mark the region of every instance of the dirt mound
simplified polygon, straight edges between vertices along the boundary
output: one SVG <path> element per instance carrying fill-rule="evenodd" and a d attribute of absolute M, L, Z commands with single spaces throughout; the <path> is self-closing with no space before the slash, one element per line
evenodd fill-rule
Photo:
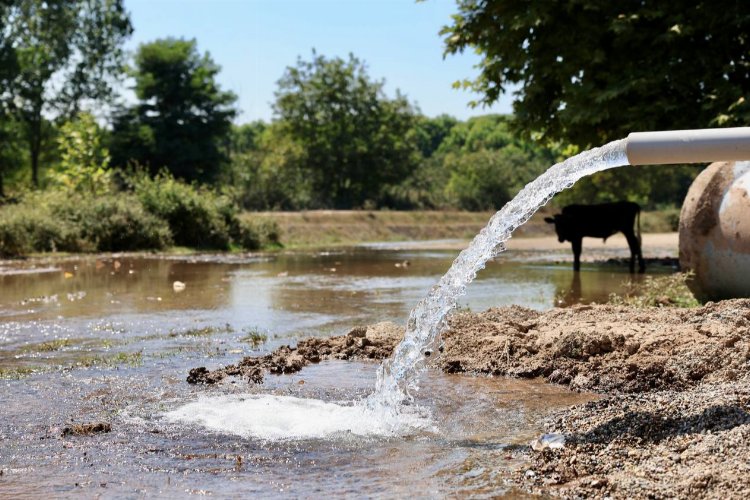
<path fill-rule="evenodd" d="M 637 309 L 620 306 L 580 306 L 541 313 L 518 307 L 494 309 L 478 314 L 460 314 L 451 319 L 451 330 L 444 335 L 445 346 L 440 365 L 447 372 L 468 372 L 525 377 L 543 377 L 550 382 L 569 385 L 572 389 L 602 392 L 640 392 L 662 389 L 681 390 L 702 381 L 722 381 L 733 380 L 750 370 L 750 300 L 732 300 L 693 309 L 661 308 Z"/>
<path fill-rule="evenodd" d="M 403 335 L 403 329 L 392 323 L 384 322 L 373 325 L 354 327 L 347 335 L 327 338 L 309 338 L 301 340 L 296 347 L 283 346 L 269 354 L 259 357 L 246 357 L 236 365 L 231 365 L 212 371 L 200 367 L 190 370 L 187 381 L 192 384 L 214 384 L 229 376 L 239 376 L 255 383 L 262 383 L 265 371 L 275 374 L 285 374 L 297 372 L 311 363 L 317 363 L 324 360 L 337 359 L 341 360 L 366 359 L 380 360 L 390 355 L 396 345 Z"/>

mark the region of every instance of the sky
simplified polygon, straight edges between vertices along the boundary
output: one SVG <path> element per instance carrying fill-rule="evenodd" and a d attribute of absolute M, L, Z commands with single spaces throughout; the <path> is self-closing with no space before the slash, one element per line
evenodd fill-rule
<path fill-rule="evenodd" d="M 199 52 L 209 52 L 213 60 L 223 68 L 218 77 L 221 87 L 237 94 L 240 113 L 236 121 L 242 123 L 258 120 L 271 121 L 273 114 L 271 106 L 278 81 L 287 67 L 295 65 L 298 59 L 311 60 L 312 49 L 322 56 L 348 58 L 349 52 L 367 64 L 369 76 L 375 80 L 385 80 L 386 95 L 393 97 L 397 88 L 428 117 L 446 113 L 460 119 L 490 113 L 507 113 L 511 111 L 510 96 L 505 96 L 492 107 L 471 108 L 468 103 L 477 96 L 470 92 L 451 88 L 454 81 L 477 76 L 478 72 L 473 66 L 481 59 L 473 51 L 443 58 L 443 42 L 438 33 L 456 10 L 455 0 L 427 0 L 419 3 L 414 0 L 125 0 L 125 5 L 131 15 L 134 32 L 126 47 L 133 52 L 142 43 L 165 37 L 196 38 Z"/>

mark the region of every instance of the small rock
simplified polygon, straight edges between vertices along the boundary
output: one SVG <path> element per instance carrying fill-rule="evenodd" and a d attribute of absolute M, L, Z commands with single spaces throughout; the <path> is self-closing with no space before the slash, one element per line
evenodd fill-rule
<path fill-rule="evenodd" d="M 186 285 L 184 282 L 178 281 L 174 281 L 173 284 L 173 290 L 178 293 L 183 291 L 186 289 Z"/>
<path fill-rule="evenodd" d="M 601 488 L 607 485 L 609 481 L 605 478 L 596 478 L 591 481 L 590 485 L 594 488 Z"/>

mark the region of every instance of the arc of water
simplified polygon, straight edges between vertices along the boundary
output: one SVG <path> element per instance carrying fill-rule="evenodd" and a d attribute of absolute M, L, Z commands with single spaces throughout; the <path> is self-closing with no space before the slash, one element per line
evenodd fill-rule
<path fill-rule="evenodd" d="M 490 259 L 505 250 L 505 244 L 514 230 L 525 222 L 557 193 L 572 186 L 580 178 L 601 171 L 629 164 L 626 152 L 627 140 L 623 139 L 582 153 L 552 166 L 543 174 L 523 188 L 517 195 L 492 217 L 487 225 L 457 257 L 448 271 L 411 312 L 403 339 L 396 348 L 392 356 L 383 362 L 379 368 L 375 391 L 367 400 L 368 406 L 383 408 L 392 412 L 398 412 L 401 405 L 412 400 L 411 393 L 417 389 L 418 376 L 425 367 L 425 352 L 433 349 L 446 327 L 448 314 L 456 307 L 459 297 L 465 294 L 466 288 Z"/>

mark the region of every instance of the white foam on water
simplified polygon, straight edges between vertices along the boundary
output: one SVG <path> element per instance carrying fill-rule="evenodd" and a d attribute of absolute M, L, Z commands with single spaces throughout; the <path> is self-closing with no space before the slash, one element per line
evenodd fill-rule
<path fill-rule="evenodd" d="M 395 413 L 374 410 L 363 404 L 340 404 L 313 399 L 271 395 L 223 395 L 225 396 L 203 397 L 162 415 L 171 423 L 194 424 L 216 432 L 269 441 L 315 439 L 327 439 L 354 435 L 387 437 L 405 435 L 427 430 L 434 431 L 430 418 L 416 411 Z"/>

